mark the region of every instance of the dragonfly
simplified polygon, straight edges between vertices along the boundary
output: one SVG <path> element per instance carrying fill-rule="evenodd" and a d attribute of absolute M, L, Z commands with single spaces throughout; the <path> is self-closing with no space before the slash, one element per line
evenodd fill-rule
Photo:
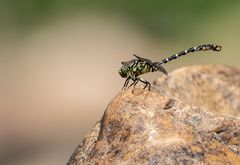
<path fill-rule="evenodd" d="M 138 82 L 143 82 L 141 83 L 145 84 L 144 89 L 148 87 L 149 92 L 152 84 L 138 76 L 150 72 L 160 71 L 167 76 L 168 74 L 167 70 L 161 64 L 165 64 L 173 60 L 192 52 L 199 51 L 206 51 L 210 50 L 215 51 L 221 51 L 222 47 L 218 45 L 214 44 L 203 44 L 201 45 L 192 47 L 188 49 L 182 51 L 169 57 L 164 59 L 159 62 L 152 62 L 151 60 L 144 58 L 137 56 L 139 55 L 134 54 L 132 55 L 136 58 L 129 61 L 125 61 L 121 62 L 122 65 L 120 69 L 119 68 L 119 73 L 122 78 L 126 78 L 126 79 L 122 88 L 124 90 L 129 88 L 133 85 L 135 87 Z M 134 81 L 128 86 L 130 80 Z"/>

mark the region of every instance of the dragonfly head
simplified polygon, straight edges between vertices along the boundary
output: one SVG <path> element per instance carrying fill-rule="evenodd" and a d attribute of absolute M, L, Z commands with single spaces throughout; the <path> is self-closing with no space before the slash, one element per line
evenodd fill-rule
<path fill-rule="evenodd" d="M 122 78 L 126 78 L 127 77 L 128 69 L 126 66 L 122 66 L 119 71 L 119 75 L 120 74 Z"/>

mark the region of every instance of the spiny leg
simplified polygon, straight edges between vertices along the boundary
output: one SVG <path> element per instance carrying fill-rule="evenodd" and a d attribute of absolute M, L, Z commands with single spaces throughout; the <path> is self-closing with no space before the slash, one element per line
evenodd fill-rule
<path fill-rule="evenodd" d="M 122 90 L 125 90 L 128 84 L 130 79 L 131 79 L 130 75 L 129 77 L 126 78 L 128 79 L 126 79 L 124 84 L 122 88 Z"/>
<path fill-rule="evenodd" d="M 142 89 L 145 89 L 148 85 L 148 89 L 150 92 L 151 84 L 149 82 L 141 78 L 137 77 L 133 78 L 131 78 L 133 81 L 133 83 L 129 85 L 128 89 L 129 88 L 132 86 L 134 86 L 134 88 L 139 81 L 140 81 L 145 84 L 144 88 Z"/>
<path fill-rule="evenodd" d="M 138 80 L 145 84 L 144 88 L 142 89 L 145 89 L 148 85 L 148 89 L 150 92 L 151 84 L 149 82 L 141 78 L 138 78 Z"/>
<path fill-rule="evenodd" d="M 135 81 L 133 86 L 135 87 L 136 85 L 139 81 L 139 79 L 135 79 L 137 80 Z"/>
<path fill-rule="evenodd" d="M 131 78 L 133 81 L 134 82 L 130 84 L 128 88 L 130 88 L 132 86 L 136 87 L 134 86 L 138 83 L 138 79 L 136 78 Z"/>
<path fill-rule="evenodd" d="M 142 89 L 144 89 L 148 86 L 149 87 L 148 90 L 150 91 L 151 84 L 147 81 L 141 78 L 137 77 L 133 78 L 132 77 L 133 83 L 127 88 L 131 88 L 129 87 L 134 86 L 134 88 L 139 81 L 140 81 L 145 84 L 144 88 Z"/>

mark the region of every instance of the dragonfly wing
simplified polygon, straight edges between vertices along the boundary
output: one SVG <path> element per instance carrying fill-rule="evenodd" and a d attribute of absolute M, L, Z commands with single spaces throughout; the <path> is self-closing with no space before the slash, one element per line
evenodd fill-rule
<path fill-rule="evenodd" d="M 132 63 L 134 60 L 129 60 L 131 61 L 125 61 L 121 62 L 121 64 L 127 67 L 129 67 Z"/>
<path fill-rule="evenodd" d="M 160 71 L 166 75 L 167 77 L 168 73 L 167 70 L 160 64 L 157 62 L 155 62 L 153 63 L 154 67 L 155 67 Z"/>
<path fill-rule="evenodd" d="M 158 66 L 158 70 L 162 71 L 167 77 L 168 73 L 166 69 L 160 65 Z"/>
<path fill-rule="evenodd" d="M 148 59 L 140 57 L 135 54 L 132 55 L 135 56 L 138 60 L 146 62 L 149 64 L 152 64 L 152 61 Z"/>

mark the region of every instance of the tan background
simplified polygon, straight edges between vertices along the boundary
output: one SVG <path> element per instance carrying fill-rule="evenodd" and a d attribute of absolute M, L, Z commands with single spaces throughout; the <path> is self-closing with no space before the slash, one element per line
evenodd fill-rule
<path fill-rule="evenodd" d="M 0 47 L 0 164 L 41 165 L 65 164 L 73 151 L 93 125 L 102 115 L 107 105 L 114 96 L 120 91 L 124 81 L 118 74 L 121 61 L 132 59 L 132 52 L 156 61 L 178 52 L 186 48 L 207 42 L 217 43 L 223 46 L 223 51 L 218 53 L 212 52 L 203 52 L 181 58 L 166 65 L 168 71 L 187 65 L 213 63 L 240 66 L 239 46 L 240 36 L 240 4 L 234 1 L 229 4 L 218 4 L 218 0 L 214 3 L 198 6 L 192 2 L 187 6 L 175 4 L 166 4 L 159 2 L 158 6 L 165 11 L 158 11 L 153 0 L 144 5 L 142 1 L 129 4 L 123 1 L 123 6 L 111 4 L 106 1 L 102 4 L 94 3 L 86 5 L 82 2 L 77 5 L 67 5 L 60 1 L 59 8 L 57 2 L 50 4 L 46 1 L 41 2 L 48 8 L 41 7 L 37 0 L 33 1 L 28 0 L 17 4 L 2 1 L 1 9 Z M 161 73 L 152 73 L 143 77 L 151 81 L 161 75 Z M 154 9 L 155 13 L 150 9 Z"/>

